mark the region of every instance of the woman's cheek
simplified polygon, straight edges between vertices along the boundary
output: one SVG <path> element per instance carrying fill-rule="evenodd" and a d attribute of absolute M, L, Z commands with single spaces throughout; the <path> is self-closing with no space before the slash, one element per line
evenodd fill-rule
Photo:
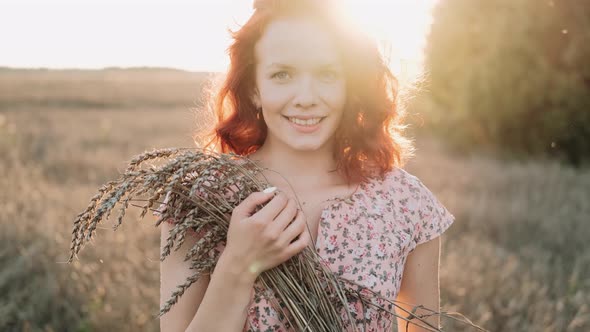
<path fill-rule="evenodd" d="M 324 93 L 324 99 L 332 109 L 339 109 L 344 107 L 346 99 L 346 94 L 344 86 L 332 86 L 334 87 L 327 88 Z"/>
<path fill-rule="evenodd" d="M 281 111 L 289 101 L 290 97 L 289 90 L 285 87 L 277 87 L 269 89 L 262 94 L 263 97 L 262 102 L 263 106 L 270 111 Z"/>

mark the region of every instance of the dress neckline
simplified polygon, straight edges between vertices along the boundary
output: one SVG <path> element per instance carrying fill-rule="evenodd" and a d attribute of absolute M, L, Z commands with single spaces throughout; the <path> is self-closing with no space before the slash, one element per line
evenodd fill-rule
<path fill-rule="evenodd" d="M 354 206 L 354 204 L 357 200 L 357 198 L 361 197 L 366 190 L 366 187 L 370 179 L 368 180 L 359 182 L 354 192 L 345 197 L 338 195 L 323 201 L 319 204 L 323 206 L 319 218 L 315 242 L 313 243 L 314 247 L 313 250 L 317 253 L 319 248 L 320 250 L 323 238 L 322 233 L 323 224 L 328 223 L 327 219 L 328 215 L 332 210 L 332 208 L 338 204 L 345 203 L 350 207 Z M 325 203 L 333 200 L 333 202 L 326 204 Z"/>
<path fill-rule="evenodd" d="M 327 222 L 327 214 L 331 212 L 333 207 L 338 204 L 345 203 L 349 206 L 353 206 L 356 201 L 356 198 L 361 197 L 366 190 L 366 187 L 371 180 L 370 178 L 364 181 L 360 181 L 357 185 L 356 189 L 350 194 L 344 196 L 342 195 L 335 195 L 318 203 L 321 207 L 321 211 L 318 223 L 315 242 L 312 240 L 314 246 L 312 249 L 317 252 L 320 247 L 322 238 L 321 233 L 323 224 Z M 257 161 L 245 156 L 238 156 L 236 161 L 239 163 L 249 162 L 254 164 L 261 169 L 268 169 L 257 163 Z"/>
<path fill-rule="evenodd" d="M 355 189 L 352 193 L 345 196 L 343 195 L 335 195 L 327 199 L 321 201 L 316 204 L 323 205 L 329 201 L 335 200 L 348 202 L 356 196 L 356 194 L 364 189 L 364 185 L 366 181 L 360 181 Z M 252 159 L 247 156 L 241 156 L 237 155 L 236 163 L 244 163 L 248 162 L 253 164 L 257 166 L 258 168 L 275 172 L 274 170 L 270 169 L 259 164 L 257 160 Z"/>

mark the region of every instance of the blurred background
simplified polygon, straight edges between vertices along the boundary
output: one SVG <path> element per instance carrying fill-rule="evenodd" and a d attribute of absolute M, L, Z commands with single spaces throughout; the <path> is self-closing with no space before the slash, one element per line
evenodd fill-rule
<path fill-rule="evenodd" d="M 378 42 L 402 85 L 410 136 L 416 141 L 417 153 L 405 168 L 420 178 L 456 217 L 456 222 L 444 235 L 441 262 L 441 303 L 443 310 L 460 312 L 489 331 L 590 331 L 590 44 L 590 0 L 440 0 L 374 1 L 343 0 Z M 199 123 L 202 89 L 221 76 L 227 66 L 228 28 L 237 29 L 251 13 L 251 0 L 181 1 L 66 1 L 2 0 L 0 8 L 0 331 L 158 331 L 159 233 L 150 214 L 141 221 L 132 207 L 123 225 L 114 233 L 109 222 L 103 223 L 93 241 L 72 265 L 67 263 L 72 222 L 102 184 L 117 177 L 133 156 L 154 148 L 193 146 L 192 135 Z M 448 331 L 466 330 L 449 319 L 441 321 Z"/>

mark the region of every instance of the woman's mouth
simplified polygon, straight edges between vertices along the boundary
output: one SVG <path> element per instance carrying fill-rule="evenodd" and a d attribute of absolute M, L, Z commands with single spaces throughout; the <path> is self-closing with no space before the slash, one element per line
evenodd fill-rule
<path fill-rule="evenodd" d="M 304 120 L 293 117 L 289 117 L 283 116 L 297 131 L 304 133 L 310 133 L 315 131 L 320 127 L 320 123 L 327 117 L 320 117 Z"/>

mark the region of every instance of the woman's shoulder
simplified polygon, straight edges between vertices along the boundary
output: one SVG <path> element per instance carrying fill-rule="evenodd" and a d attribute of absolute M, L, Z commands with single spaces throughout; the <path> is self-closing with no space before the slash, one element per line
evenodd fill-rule
<path fill-rule="evenodd" d="M 223 196 L 231 202 L 235 200 L 235 192 L 244 188 L 242 181 L 245 173 L 252 167 L 248 159 L 232 154 L 211 154 L 208 159 L 199 160 L 199 168 L 187 171 L 183 174 L 180 180 L 181 187 L 184 188 L 184 193 L 189 192 L 196 197 L 207 199 L 213 193 Z M 162 202 L 157 210 L 153 212 L 153 216 L 161 216 L 171 202 L 179 196 L 171 191 L 167 191 Z M 237 171 L 236 165 L 241 166 L 239 173 Z"/>
<path fill-rule="evenodd" d="M 417 245 L 427 241 L 443 233 L 455 220 L 454 216 L 436 196 L 430 188 L 425 185 L 421 179 L 417 176 L 401 168 L 395 167 L 384 174 L 382 178 L 377 183 L 381 185 L 373 185 L 373 198 L 381 202 L 377 205 L 388 207 L 388 210 L 395 211 L 395 214 L 399 220 L 406 221 L 413 225 L 412 236 L 413 240 L 410 252 Z"/>
<path fill-rule="evenodd" d="M 417 176 L 402 168 L 393 166 L 391 170 L 384 172 L 382 176 L 377 178 L 373 178 L 367 185 L 369 193 L 376 199 L 382 199 L 386 202 L 399 201 L 409 204 L 409 206 L 417 206 L 425 204 L 433 204 L 438 201 L 435 195 L 425 183 Z"/>
<path fill-rule="evenodd" d="M 422 182 L 417 176 L 402 168 L 395 166 L 394 165 L 391 169 L 385 172 L 380 176 L 373 179 L 370 182 L 378 185 L 373 185 L 374 187 L 378 187 L 382 190 L 400 190 L 400 188 L 404 188 L 411 191 L 414 191 L 424 186 Z"/>

